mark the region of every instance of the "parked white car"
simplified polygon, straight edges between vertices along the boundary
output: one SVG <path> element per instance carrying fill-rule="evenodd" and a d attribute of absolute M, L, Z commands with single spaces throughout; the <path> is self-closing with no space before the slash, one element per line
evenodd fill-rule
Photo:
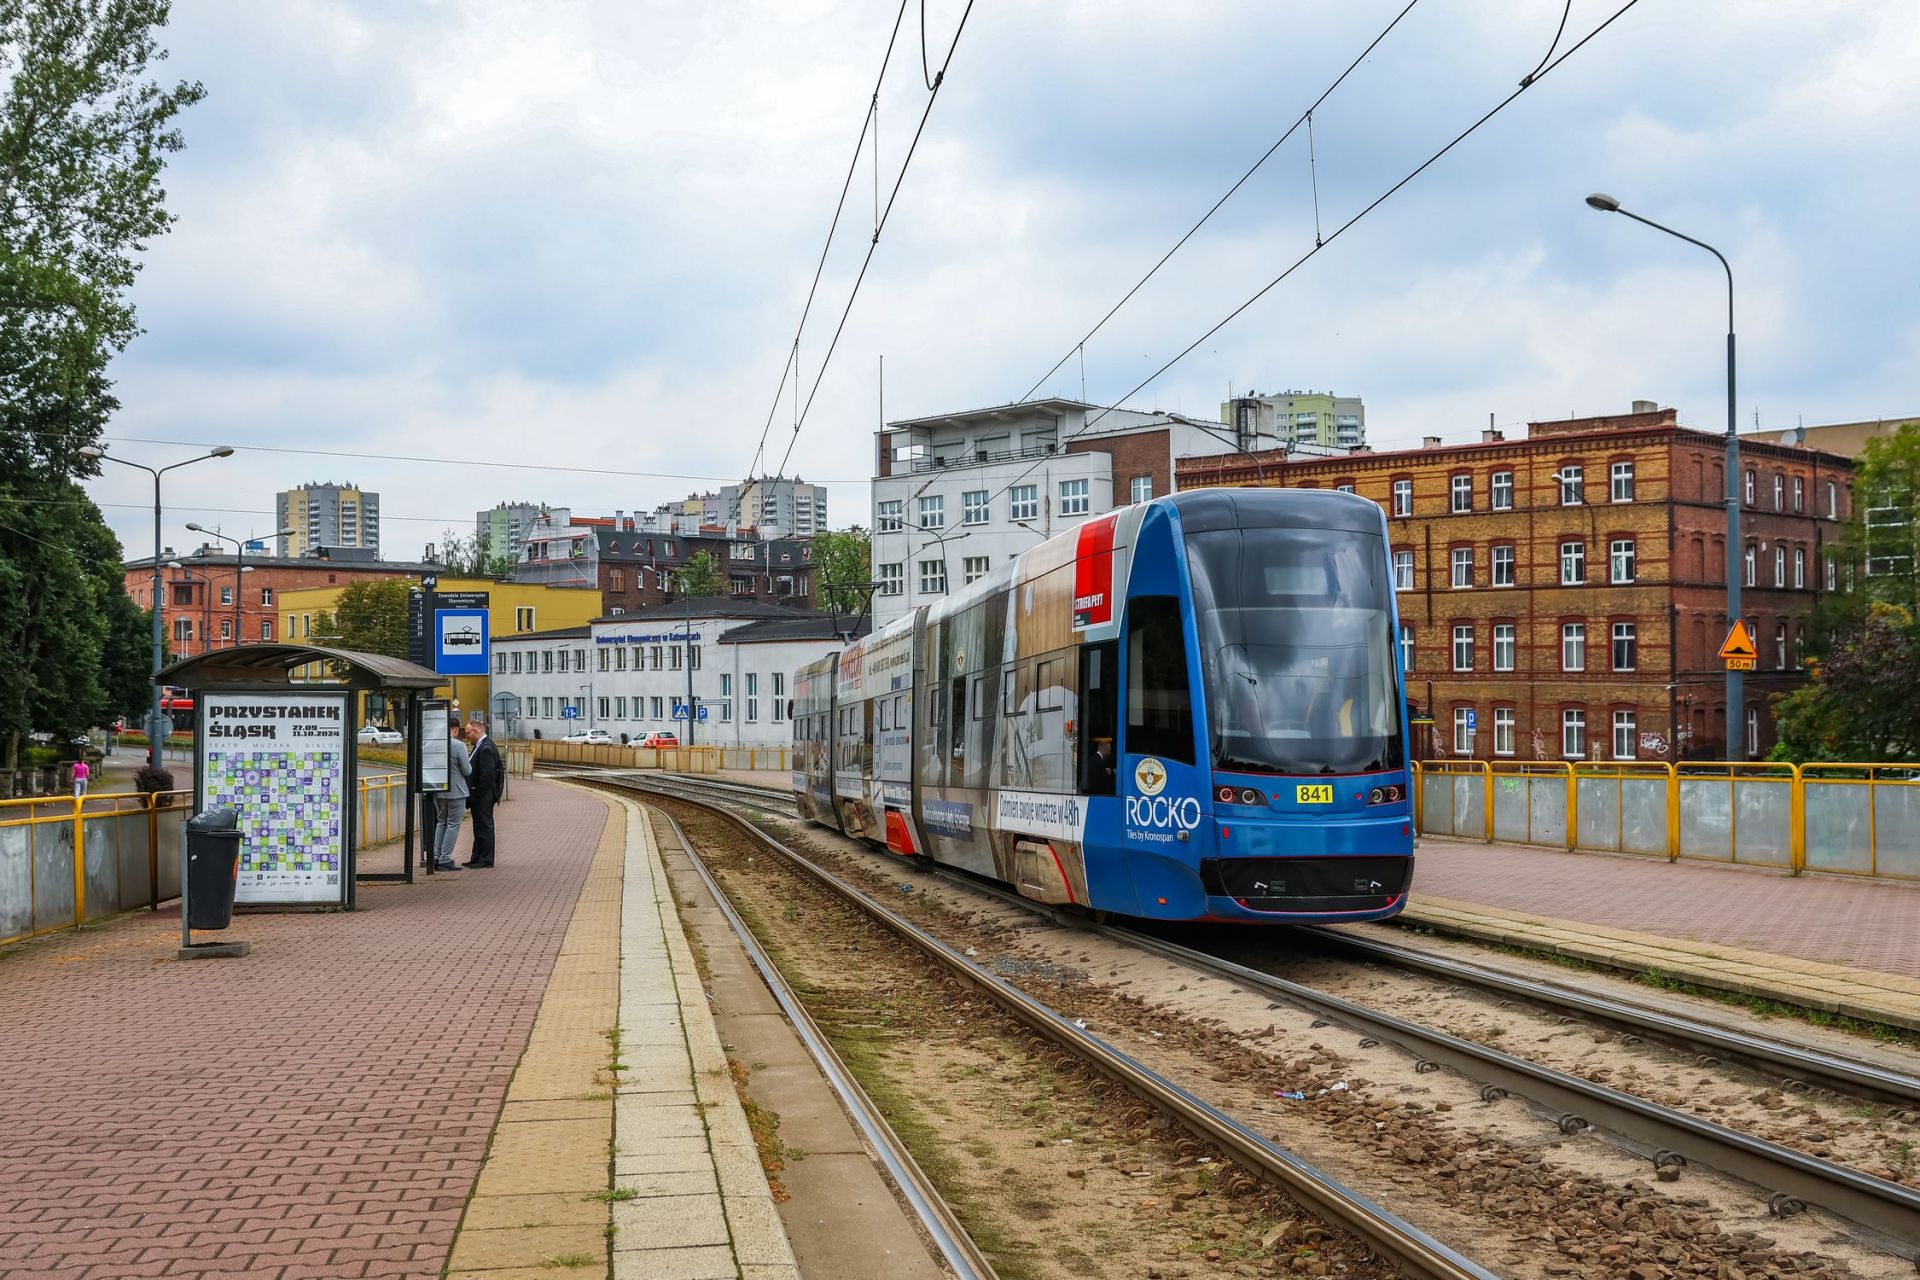
<path fill-rule="evenodd" d="M 356 742 L 362 746 L 382 746 L 401 745 L 405 739 L 398 731 L 372 724 L 366 724 L 356 735 Z"/>
<path fill-rule="evenodd" d="M 577 730 L 564 736 L 561 740 L 566 743 L 597 745 L 610 745 L 614 740 L 608 731 L 597 729 L 586 730 Z"/>

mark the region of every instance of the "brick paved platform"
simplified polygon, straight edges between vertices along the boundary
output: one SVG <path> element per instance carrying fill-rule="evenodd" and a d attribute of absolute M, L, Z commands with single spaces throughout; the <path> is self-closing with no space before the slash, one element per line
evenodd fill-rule
<path fill-rule="evenodd" d="M 134 913 L 91 929 L 0 951 L 0 1279 L 87 1280 L 153 1275 L 294 1280 L 299 1277 L 438 1276 L 608 817 L 599 799 L 535 780 L 515 779 L 513 801 L 500 809 L 499 869 L 446 875 L 414 886 L 362 885 L 358 913 L 241 915 L 231 933 L 254 944 L 246 959 L 177 963 L 178 915 Z"/>
<path fill-rule="evenodd" d="M 1793 877 L 1777 871 L 1634 856 L 1567 852 L 1424 836 L 1419 847 L 1413 898 L 1402 920 L 1484 939 L 1534 946 L 1628 968 L 1659 968 L 1692 981 L 1910 1026 L 1920 1025 L 1920 886 L 1819 875 Z"/>

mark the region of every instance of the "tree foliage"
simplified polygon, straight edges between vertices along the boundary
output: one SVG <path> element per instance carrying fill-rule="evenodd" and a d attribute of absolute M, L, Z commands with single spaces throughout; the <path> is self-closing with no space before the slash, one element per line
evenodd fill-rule
<path fill-rule="evenodd" d="M 674 573 L 675 589 L 680 596 L 694 598 L 718 596 L 725 593 L 726 579 L 710 553 L 701 551 Z"/>
<path fill-rule="evenodd" d="M 340 590 L 335 610 L 315 621 L 316 634 L 324 621 L 330 644 L 341 648 L 405 659 L 408 655 L 408 614 L 412 584 L 404 578 L 352 582 Z"/>
<path fill-rule="evenodd" d="M 0 600 L 0 758 L 15 761 L 21 736 L 28 731 L 73 732 L 128 708 L 138 611 L 121 607 L 121 549 L 75 480 L 98 473 L 99 465 L 78 452 L 96 443 L 116 404 L 107 373 L 109 362 L 139 331 L 127 294 L 145 245 L 171 225 L 159 179 L 167 157 L 183 145 L 173 119 L 204 94 L 198 83 L 160 85 L 149 72 L 164 57 L 154 34 L 168 19 L 169 0 L 0 0 L 0 343 Z"/>
<path fill-rule="evenodd" d="M 859 525 L 844 530 L 824 532 L 813 537 L 813 562 L 817 579 L 815 592 L 820 608 L 841 613 L 864 613 L 870 606 L 870 596 L 865 584 L 871 580 L 871 540 L 868 531 Z"/>
<path fill-rule="evenodd" d="M 492 550 L 488 533 L 480 532 L 471 537 L 463 537 L 449 529 L 443 531 L 439 548 L 439 558 L 451 576 L 475 578 L 504 578 L 511 574 L 515 563 L 512 556 Z"/>
<path fill-rule="evenodd" d="M 1912 612 L 1900 605 L 1872 601 L 1865 607 L 1857 624 L 1831 637 L 1826 658 L 1810 662 L 1811 680 L 1773 702 L 1780 737 L 1773 758 L 1796 761 L 1920 761 L 1920 632 Z"/>

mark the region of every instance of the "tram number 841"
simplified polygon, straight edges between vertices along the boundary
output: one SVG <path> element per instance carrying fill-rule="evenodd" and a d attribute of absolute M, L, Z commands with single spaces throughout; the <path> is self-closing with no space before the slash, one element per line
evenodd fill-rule
<path fill-rule="evenodd" d="M 1334 787 L 1330 784 L 1303 784 L 1296 787 L 1296 804 L 1331 804 L 1334 799 Z"/>

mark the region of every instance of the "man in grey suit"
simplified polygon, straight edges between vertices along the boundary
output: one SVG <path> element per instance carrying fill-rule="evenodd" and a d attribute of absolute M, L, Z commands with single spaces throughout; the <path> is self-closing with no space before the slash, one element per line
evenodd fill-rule
<path fill-rule="evenodd" d="M 436 797 L 437 817 L 433 855 L 433 866 L 436 871 L 459 870 L 453 858 L 453 851 L 468 802 L 471 765 L 469 752 L 458 721 L 453 719 L 449 725 L 447 789 Z"/>

